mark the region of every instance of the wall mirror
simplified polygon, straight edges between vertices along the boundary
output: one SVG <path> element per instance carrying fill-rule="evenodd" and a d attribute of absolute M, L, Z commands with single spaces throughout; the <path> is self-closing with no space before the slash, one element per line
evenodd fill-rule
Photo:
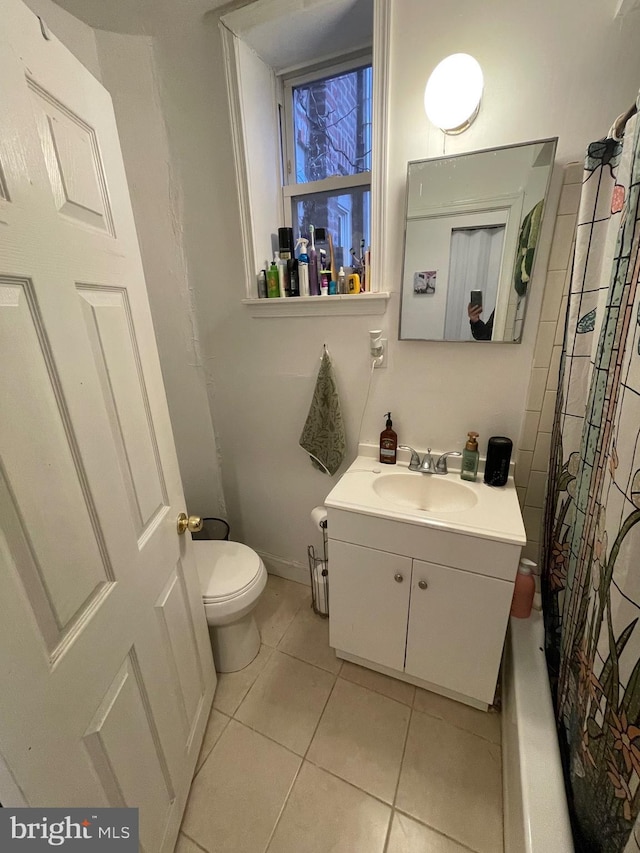
<path fill-rule="evenodd" d="M 399 338 L 403 340 L 425 340 L 479 342 L 520 342 L 522 334 L 530 281 L 534 267 L 537 242 L 554 162 L 557 138 L 450 156 L 408 163 L 406 219 Z"/>

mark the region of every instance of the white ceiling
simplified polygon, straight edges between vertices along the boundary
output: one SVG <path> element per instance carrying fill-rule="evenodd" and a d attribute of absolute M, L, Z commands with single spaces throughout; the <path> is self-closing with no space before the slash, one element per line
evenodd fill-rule
<path fill-rule="evenodd" d="M 202 16 L 212 10 L 228 4 L 229 0 L 53 0 L 60 6 L 93 28 L 128 34 L 141 34 L 152 35 L 162 29 L 167 20 L 186 19 Z"/>
<path fill-rule="evenodd" d="M 225 15 L 226 24 L 240 36 L 270 65 L 278 70 L 310 62 L 323 57 L 370 45 L 372 40 L 373 22 L 373 0 L 255 0 Z M 180 22 L 200 17 L 213 10 L 232 5 L 228 0 L 54 0 L 58 5 L 92 27 L 120 33 L 153 35 L 167 28 L 167 24 L 178 27 Z"/>
<path fill-rule="evenodd" d="M 373 0 L 258 0 L 253 3 L 224 15 L 223 20 L 230 29 L 252 47 L 259 56 L 271 67 L 278 71 L 312 62 L 322 58 L 372 45 L 373 27 Z"/>

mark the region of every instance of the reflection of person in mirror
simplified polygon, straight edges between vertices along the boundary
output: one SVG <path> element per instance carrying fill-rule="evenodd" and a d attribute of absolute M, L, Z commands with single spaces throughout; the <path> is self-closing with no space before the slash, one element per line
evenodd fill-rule
<path fill-rule="evenodd" d="M 467 310 L 470 322 L 471 332 L 475 340 L 491 340 L 492 336 L 495 311 L 492 311 L 488 320 L 484 322 L 480 319 L 480 315 L 483 309 L 481 305 L 469 303 Z"/>

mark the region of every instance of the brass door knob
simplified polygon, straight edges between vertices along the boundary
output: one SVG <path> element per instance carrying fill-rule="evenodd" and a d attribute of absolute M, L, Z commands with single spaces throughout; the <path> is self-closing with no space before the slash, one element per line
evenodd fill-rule
<path fill-rule="evenodd" d="M 194 516 L 188 516 L 183 512 L 179 514 L 177 521 L 177 530 L 179 535 L 184 534 L 186 530 L 193 532 L 197 532 L 203 529 L 203 521 L 201 517 L 193 515 Z"/>

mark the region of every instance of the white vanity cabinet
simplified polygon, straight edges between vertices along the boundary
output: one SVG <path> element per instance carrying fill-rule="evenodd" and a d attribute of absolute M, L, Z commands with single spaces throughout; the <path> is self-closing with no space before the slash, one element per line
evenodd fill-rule
<path fill-rule="evenodd" d="M 330 603 L 330 643 L 339 656 L 484 709 L 493 701 L 521 546 L 513 544 L 328 508 Z"/>
<path fill-rule="evenodd" d="M 513 584 L 506 581 L 474 574 L 472 572 L 414 560 L 413 567 L 404 670 L 407 674 L 455 692 L 492 703 L 513 592 Z"/>

